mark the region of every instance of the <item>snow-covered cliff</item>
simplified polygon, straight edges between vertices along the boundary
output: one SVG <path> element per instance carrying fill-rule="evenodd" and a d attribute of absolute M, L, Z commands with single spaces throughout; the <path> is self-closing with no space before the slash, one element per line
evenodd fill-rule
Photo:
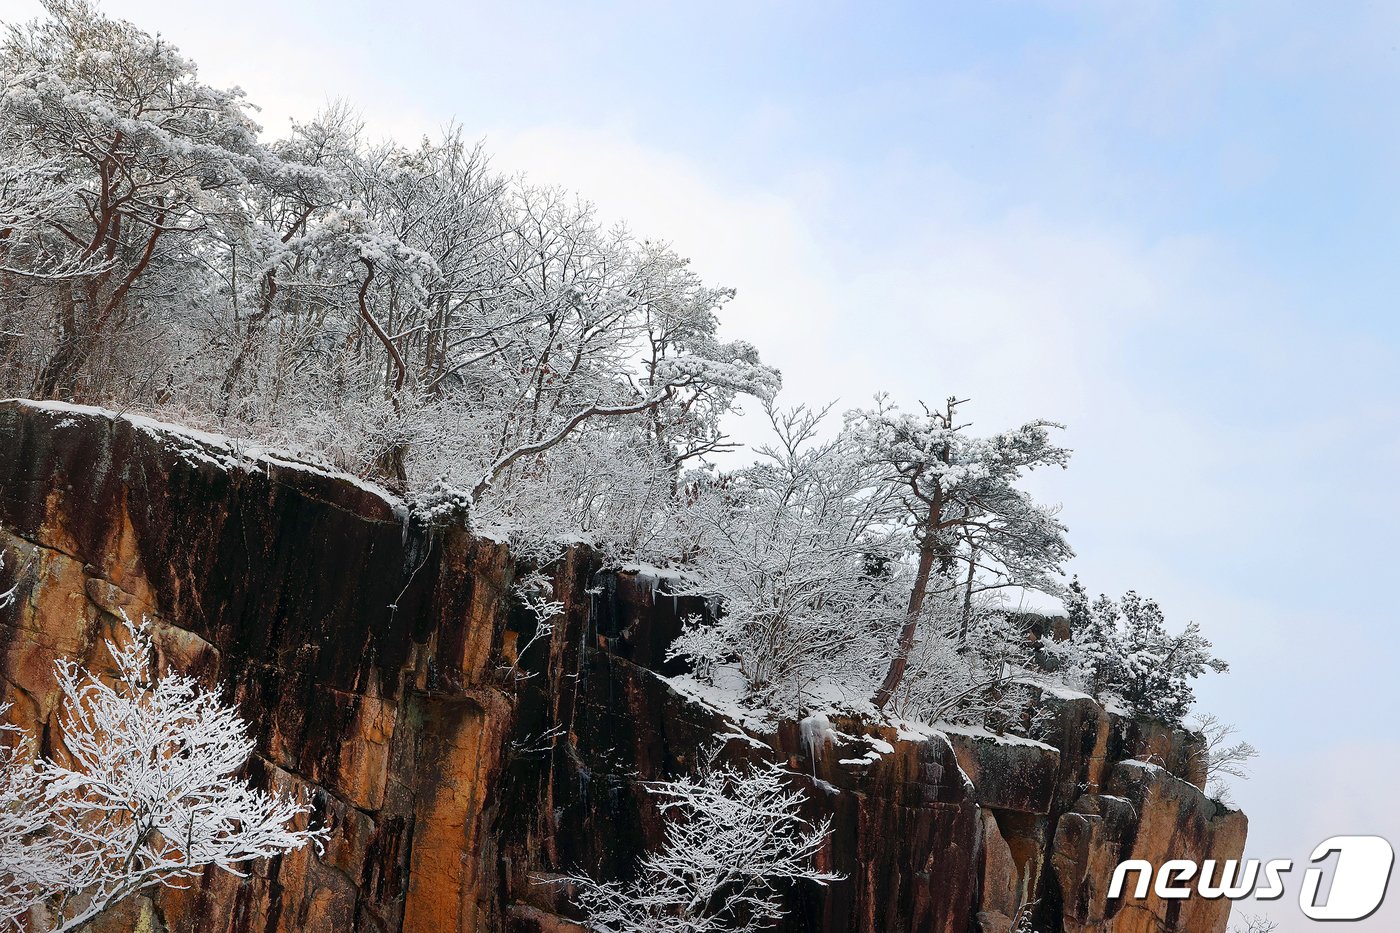
<path fill-rule="evenodd" d="M 54 713 L 56 656 L 99 662 L 95 649 L 120 612 L 157 619 L 157 647 L 168 660 L 224 687 L 255 726 L 255 779 L 310 794 L 333 837 L 323 856 L 304 851 L 264 865 L 247 881 L 211 872 L 194 887 L 131 903 L 102 928 L 203 931 L 573 931 L 565 887 L 540 881 L 579 868 L 602 877 L 624 876 L 661 837 L 662 823 L 639 784 L 684 773 L 719 735 L 742 732 L 722 707 L 676 688 L 680 669 L 664 655 L 684 615 L 705 611 L 699 600 L 667 596 L 646 573 L 602 571 L 594 553 L 578 546 L 550 568 L 554 598 L 564 605 L 549 638 L 535 640 L 535 617 L 510 597 L 518 569 L 504 545 L 454 527 L 426 527 L 381 489 L 219 438 L 89 409 L 0 402 L 0 547 L 13 555 L 0 584 L 18 583 L 17 600 L 0 614 L 0 687 L 19 723 L 42 732 Z M 1049 745 L 963 730 L 873 725 L 850 718 L 787 723 L 728 742 L 729 757 L 783 761 L 806 792 L 811 817 L 830 817 L 833 832 L 818 860 L 846 880 L 792 888 L 783 930 L 1007 933 L 1024 907 L 1043 933 L 1211 933 L 1225 929 L 1225 901 L 1107 902 L 1111 868 L 1121 859 L 1237 858 L 1244 845 L 1246 818 L 1207 799 L 1190 735 L 1111 714 L 1087 697 L 1047 697 L 1055 715 Z"/>

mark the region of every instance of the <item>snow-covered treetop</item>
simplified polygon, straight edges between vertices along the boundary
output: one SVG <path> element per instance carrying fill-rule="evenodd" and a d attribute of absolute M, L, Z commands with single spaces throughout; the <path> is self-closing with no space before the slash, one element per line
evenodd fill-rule
<path fill-rule="evenodd" d="M 860 436 L 871 457 L 907 483 L 913 495 L 928 502 L 936 497 L 955 498 L 958 488 L 967 488 L 969 498 L 1015 481 L 1027 471 L 1046 466 L 1067 466 L 1071 451 L 1052 443 L 1050 431 L 1064 427 L 1058 423 L 1042 420 L 1030 421 L 1014 429 L 979 438 L 966 434 L 967 425 L 957 423 L 956 411 L 963 402 L 950 397 L 943 411 L 924 408 L 921 414 L 903 412 L 881 395 L 872 409 L 854 411 L 848 415 L 848 427 Z"/>

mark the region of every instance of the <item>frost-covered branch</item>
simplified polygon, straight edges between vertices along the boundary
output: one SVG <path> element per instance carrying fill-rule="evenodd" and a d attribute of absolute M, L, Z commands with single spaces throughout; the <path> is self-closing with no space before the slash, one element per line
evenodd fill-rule
<path fill-rule="evenodd" d="M 1217 799 L 1226 804 L 1232 803 L 1232 790 L 1230 778 L 1246 780 L 1250 777 L 1249 764 L 1260 753 L 1250 742 L 1235 739 L 1238 731 L 1234 724 L 1228 723 L 1211 713 L 1200 713 L 1195 716 L 1194 730 L 1201 734 L 1203 742 L 1196 750 L 1201 759 L 1197 763 L 1204 767 L 1207 790 Z"/>
<path fill-rule="evenodd" d="M 48 832 L 52 811 L 45 797 L 45 781 L 30 753 L 26 736 L 16 727 L 4 724 L 0 729 L 0 930 L 13 930 L 31 909 L 74 883 L 89 877 L 88 867 L 81 853 L 70 848 L 62 838 Z M 0 704 L 0 718 L 10 710 L 10 704 Z"/>
<path fill-rule="evenodd" d="M 533 618 L 534 630 L 523 645 L 517 645 L 509 669 L 516 680 L 524 680 L 530 675 L 521 674 L 520 667 L 523 658 L 538 641 L 547 645 L 554 632 L 553 619 L 564 612 L 565 607 L 563 602 L 553 598 L 553 584 L 549 577 L 536 569 L 512 586 L 512 592 Z"/>
<path fill-rule="evenodd" d="M 7 608 L 14 603 L 19 586 L 18 579 L 8 589 L 0 591 L 0 609 Z M 6 562 L 6 553 L 0 549 L 0 571 L 4 570 Z"/>

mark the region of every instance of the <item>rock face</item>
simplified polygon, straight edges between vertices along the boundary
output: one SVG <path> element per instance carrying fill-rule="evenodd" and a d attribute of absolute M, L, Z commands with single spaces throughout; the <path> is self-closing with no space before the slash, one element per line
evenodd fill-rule
<path fill-rule="evenodd" d="M 306 851 L 264 863 L 246 880 L 211 871 L 193 887 L 131 902 L 98 924 L 99 930 L 242 931 L 378 931 L 551 933 L 580 930 L 551 875 L 581 869 L 600 877 L 625 877 L 664 829 L 639 783 L 682 774 L 732 721 L 672 688 L 665 647 L 698 602 L 667 595 L 634 574 L 603 572 L 591 551 L 577 547 L 550 568 L 555 597 L 565 608 L 546 638 L 510 591 L 520 571 L 503 546 L 456 528 L 424 527 L 388 498 L 363 484 L 197 434 L 89 410 L 0 402 L 0 546 L 9 556 L 0 589 L 18 582 L 18 600 L 0 613 L 0 686 L 14 720 L 52 743 L 56 697 L 52 662 L 66 656 L 103 668 L 100 645 L 123 613 L 155 619 L 157 646 L 164 659 L 221 687 L 252 723 L 258 748 L 251 775 L 263 785 L 307 793 L 333 836 L 323 856 Z M 1225 901 L 1106 901 L 1111 868 L 1121 859 L 1238 858 L 1247 820 L 1207 799 L 1191 736 L 1109 714 L 1087 697 L 1055 700 L 1054 746 L 958 731 L 912 733 L 850 721 L 835 723 L 836 743 L 811 749 L 796 722 L 728 749 L 735 756 L 785 761 L 808 795 L 809 816 L 832 818 L 833 833 L 819 860 L 847 880 L 789 889 L 783 930 L 831 933 L 1006 933 L 1026 911 L 1042 933 L 1224 930 Z"/>

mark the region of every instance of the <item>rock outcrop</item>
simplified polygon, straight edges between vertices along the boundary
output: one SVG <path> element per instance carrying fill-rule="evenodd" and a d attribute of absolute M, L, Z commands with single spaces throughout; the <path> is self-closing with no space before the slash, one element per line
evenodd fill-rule
<path fill-rule="evenodd" d="M 429 527 L 368 485 L 209 436 L 91 410 L 0 402 L 0 546 L 9 556 L 0 591 L 17 582 L 17 600 L 0 614 L 0 682 L 12 719 L 52 743 L 56 696 L 52 663 L 63 656 L 104 667 L 99 646 L 123 613 L 155 619 L 157 647 L 167 661 L 221 687 L 252 723 L 256 739 L 255 781 L 308 794 L 332 836 L 324 855 L 305 851 L 260 865 L 248 880 L 210 871 L 193 886 L 130 902 L 98 928 L 185 931 L 410 931 L 456 933 L 576 931 L 564 886 L 549 879 L 570 870 L 623 878 L 664 830 L 639 783 L 682 773 L 735 722 L 673 687 L 664 649 L 685 616 L 705 609 L 632 574 L 604 572 L 590 550 L 576 547 L 548 570 L 563 610 L 548 637 L 536 638 L 536 619 L 510 595 L 519 569 L 504 546 L 457 527 Z M 1215 932 L 1225 929 L 1225 902 L 1107 901 L 1112 866 L 1124 858 L 1238 858 L 1245 840 L 1246 818 L 1207 799 L 1191 735 L 1110 714 L 1088 698 L 1046 699 L 1056 715 L 1050 745 L 953 730 L 916 732 L 849 721 L 835 722 L 835 745 L 809 744 L 796 722 L 729 747 L 729 755 L 785 761 L 807 791 L 810 816 L 831 818 L 833 833 L 818 859 L 847 880 L 792 888 L 784 930 L 830 933 L 1007 933 L 1027 909 L 1042 933 Z"/>

